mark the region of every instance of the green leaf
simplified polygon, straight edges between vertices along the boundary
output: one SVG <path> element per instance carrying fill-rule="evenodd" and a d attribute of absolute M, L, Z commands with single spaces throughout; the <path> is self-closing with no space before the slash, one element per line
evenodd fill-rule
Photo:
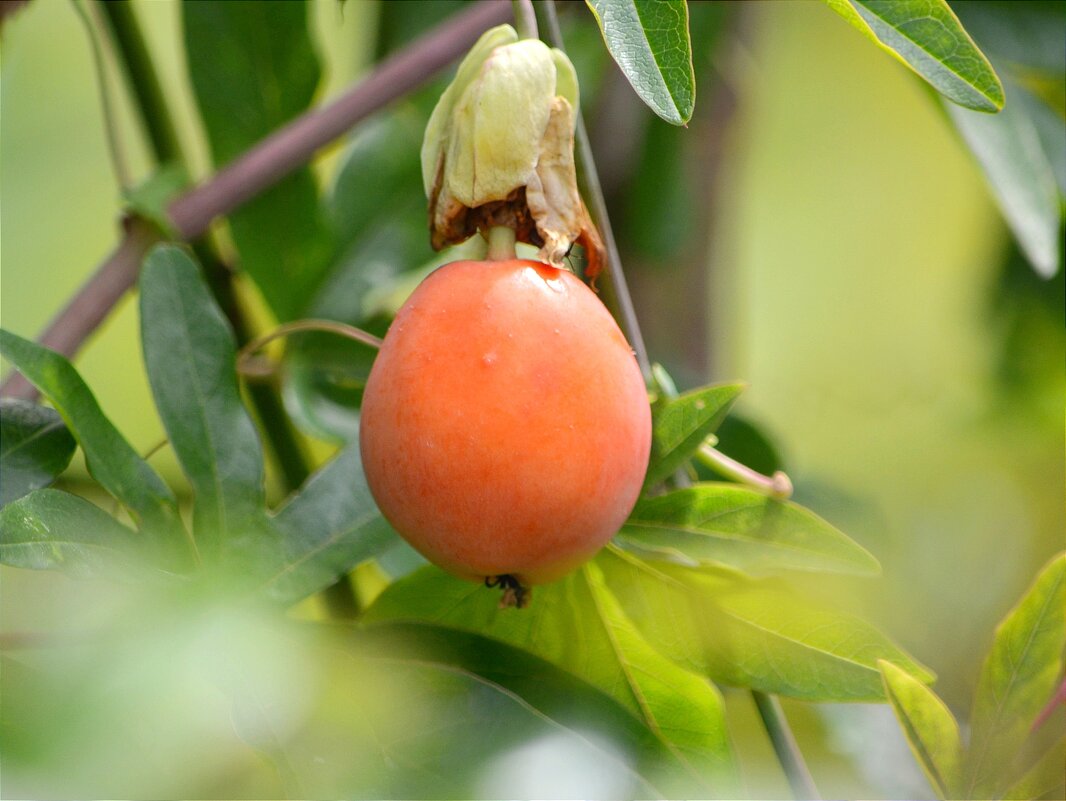
<path fill-rule="evenodd" d="M 140 284 L 141 328 L 145 362 L 155 401 L 172 446 L 195 492 L 194 528 L 200 547 L 223 539 L 247 535 L 260 528 L 265 514 L 263 457 L 257 431 L 241 399 L 235 369 L 235 339 L 229 324 L 214 300 L 196 264 L 180 247 L 162 244 L 151 251 L 144 262 Z"/>
<path fill-rule="evenodd" d="M 653 407 L 653 440 L 649 466 L 644 483 L 645 489 L 654 486 L 675 472 L 697 449 L 724 419 L 730 408 L 744 388 L 743 384 L 723 384 L 692 390 L 676 398 L 659 400 Z"/>
<path fill-rule="evenodd" d="M 962 773 L 962 746 L 958 724 L 947 707 L 933 691 L 899 668 L 885 661 L 879 661 L 886 695 L 914 754 L 938 796 L 943 799 L 958 797 Z"/>
<path fill-rule="evenodd" d="M 639 96 L 660 117 L 673 125 L 683 125 L 691 119 L 695 100 L 695 81 L 693 68 L 687 4 L 682 0 L 659 0 L 655 2 L 640 2 L 636 0 L 586 0 L 598 23 L 609 51 Z"/>
<path fill-rule="evenodd" d="M 134 450 L 101 410 L 91 392 L 73 366 L 59 354 L 5 331 L 0 331 L 0 352 L 55 406 L 84 452 L 88 469 L 95 479 L 130 511 L 140 526 L 176 541 L 184 536 L 174 495 L 154 470 Z"/>
<path fill-rule="evenodd" d="M 1036 272 L 1047 279 L 1059 270 L 1061 251 L 1059 236 L 1061 217 L 1060 197 L 1053 167 L 1041 141 L 1041 132 L 1034 120 L 1038 102 L 1018 86 L 1008 82 L 1010 101 L 999 115 L 992 117 L 949 106 L 948 110 L 957 128 L 983 170 L 994 198 L 1017 241 Z"/>
<path fill-rule="evenodd" d="M 824 0 L 829 6 L 881 48 L 911 69 L 952 102 L 967 108 L 984 112 L 995 112 L 1004 107 L 1004 93 L 998 77 L 989 62 L 967 33 L 945 0 Z"/>
<path fill-rule="evenodd" d="M 21 400 L 4 398 L 0 402 L 0 507 L 52 482 L 68 465 L 76 448 L 76 443 L 59 414 L 52 409 Z"/>
<path fill-rule="evenodd" d="M 1066 761 L 1066 737 L 1062 737 L 1055 743 L 1004 793 L 1003 798 L 1010 799 L 1060 799 L 1066 796 L 1066 775 L 1062 769 Z"/>
<path fill-rule="evenodd" d="M 182 5 L 188 69 L 216 166 L 227 164 L 253 144 L 307 109 L 320 80 L 320 69 L 308 31 L 308 4 L 301 2 L 244 3 L 219 0 L 200 0 Z M 324 276 L 332 255 L 331 232 L 319 205 L 318 190 L 310 168 L 301 168 L 229 216 L 231 232 L 244 268 L 255 281 L 274 312 L 284 320 L 301 314 Z"/>
<path fill-rule="evenodd" d="M 700 632 L 708 672 L 717 682 L 755 689 L 806 701 L 883 701 L 886 696 L 876 661 L 884 659 L 924 682 L 931 682 L 934 676 L 873 626 L 841 610 L 812 602 L 777 582 L 752 580 L 729 572 L 695 571 L 668 565 L 657 565 L 654 572 L 673 578 L 688 594 Z M 629 594 L 621 591 L 618 596 L 629 602 Z"/>
<path fill-rule="evenodd" d="M 639 501 L 617 536 L 621 544 L 677 561 L 692 563 L 718 563 L 757 573 L 785 570 L 823 571 L 861 574 L 877 574 L 880 566 L 870 553 L 812 512 L 793 503 L 774 500 L 761 493 L 729 483 L 702 483 L 697 485 Z"/>
<path fill-rule="evenodd" d="M 145 542 L 109 515 L 85 499 L 55 489 L 39 489 L 4 507 L 0 512 L 0 562 L 17 568 L 63 570 L 78 576 L 110 574 L 134 561 L 135 550 Z"/>
<path fill-rule="evenodd" d="M 371 496 L 363 474 L 358 444 L 356 440 L 310 478 L 306 486 L 277 513 L 274 523 L 282 533 L 283 559 L 276 572 L 266 581 L 264 589 L 269 596 L 280 602 L 289 604 L 327 587 L 360 563 L 379 555 L 395 544 L 398 536 L 382 517 Z"/>
<path fill-rule="evenodd" d="M 651 729 L 679 763 L 676 768 L 699 782 L 703 792 L 728 793 L 734 782 L 734 770 L 719 693 L 711 684 L 662 657 L 644 641 L 605 586 L 602 573 L 592 564 L 578 572 L 551 584 L 535 588 L 529 608 L 521 610 L 500 610 L 496 593 L 449 576 L 430 566 L 390 586 L 366 613 L 367 622 L 419 621 L 429 622 L 490 637 L 524 649 L 607 693 Z"/>
<path fill-rule="evenodd" d="M 983 665 L 976 692 L 971 722 L 973 732 L 968 762 L 968 783 L 963 796 L 973 798 L 998 797 L 1004 788 L 1006 769 L 1025 740 L 1033 721 L 1051 696 L 1063 668 L 1062 653 L 1066 643 L 1066 554 L 1059 554 L 1045 567 L 1019 603 L 997 627 L 992 647 Z"/>
<path fill-rule="evenodd" d="M 123 191 L 124 198 L 130 210 L 151 222 L 170 239 L 175 237 L 167 210 L 170 201 L 189 185 L 189 179 L 185 169 L 179 164 L 167 164 L 159 168 L 138 186 Z"/>
<path fill-rule="evenodd" d="M 353 645 L 357 656 L 371 660 L 408 661 L 460 672 L 481 683 L 492 686 L 522 702 L 547 722 L 599 750 L 597 743 L 608 741 L 630 760 L 619 760 L 617 751 L 600 750 L 598 759 L 610 761 L 610 770 L 629 774 L 638 786 L 636 795 L 644 797 L 667 797 L 657 780 L 670 780 L 667 771 L 676 768 L 673 758 L 658 739 L 625 708 L 605 694 L 571 674 L 528 652 L 493 639 L 440 626 L 418 623 L 372 625 L 354 634 Z"/>
<path fill-rule="evenodd" d="M 1061 45 L 1066 38 L 1066 3 L 1039 0 L 972 0 L 952 3 L 952 7 L 967 30 L 995 65 L 1021 66 L 1026 69 L 1042 73 L 1061 82 L 1066 69 L 1066 49 Z"/>

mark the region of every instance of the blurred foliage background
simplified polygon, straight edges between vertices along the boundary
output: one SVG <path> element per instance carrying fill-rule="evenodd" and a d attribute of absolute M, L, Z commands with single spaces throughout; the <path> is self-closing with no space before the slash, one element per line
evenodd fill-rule
<path fill-rule="evenodd" d="M 820 3 L 770 2 L 754 4 L 691 4 L 698 93 L 696 116 L 686 130 L 671 128 L 644 109 L 606 55 L 583 4 L 565 7 L 566 33 L 583 87 L 583 104 L 651 357 L 667 366 L 681 387 L 737 378 L 751 383 L 737 411 L 768 435 L 797 488 L 797 498 L 877 554 L 885 573 L 875 580 L 811 580 L 808 590 L 874 619 L 938 674 L 937 691 L 963 720 L 992 630 L 1049 555 L 1064 544 L 1064 281 L 1037 279 L 1009 235 L 980 171 L 939 103 L 915 77 L 879 51 Z M 0 66 L 1 324 L 22 336 L 35 336 L 113 245 L 122 204 L 110 165 L 86 32 L 67 1 L 35 0 L 4 24 Z M 818 782 L 829 797 L 916 797 L 929 794 L 886 707 L 787 705 Z M 316 0 L 307 7 L 324 75 L 315 102 L 327 100 L 366 71 L 386 47 L 445 17 L 457 4 Z M 152 404 L 139 350 L 135 304 L 127 298 L 76 360 L 107 414 L 143 452 L 165 436 Z M 179 4 L 159 1 L 136 3 L 197 178 L 208 173 L 208 159 L 184 64 Z M 84 588 L 70 578 L 2 569 L 3 630 L 85 627 L 107 611 L 104 599 L 62 621 Z M 207 756 L 224 732 L 164 737 L 166 746 L 197 760 L 203 793 L 268 792 L 249 752 L 235 762 Z M 748 780 L 752 795 L 780 795 L 784 786 L 746 695 L 728 695 L 738 750 L 750 760 Z M 303 653 L 275 666 L 287 688 L 299 683 L 320 707 L 355 680 Z M 140 178 L 148 172 L 145 149 L 125 95 L 117 90 L 119 127 L 131 166 Z M 343 201 L 346 144 L 323 151 L 313 170 L 324 191 Z M 364 178 L 349 202 L 385 202 L 393 189 Z M 287 650 L 273 631 L 254 644 L 270 663 Z M 183 479 L 166 449 L 152 460 L 179 487 Z M 270 315 L 247 281 L 241 285 L 267 328 Z M 156 698 L 152 716 L 189 716 Z M 412 269 L 430 258 L 425 243 L 414 246 Z M 996 60 L 998 46 L 974 30 L 977 43 Z M 76 462 L 64 481 L 75 487 L 86 474 Z M 357 132 L 356 148 L 373 135 L 373 120 Z M 323 437 L 310 443 L 319 457 L 333 450 Z M 205 645 L 197 639 L 183 658 L 195 659 Z M 421 197 L 410 212 L 421 224 Z"/>

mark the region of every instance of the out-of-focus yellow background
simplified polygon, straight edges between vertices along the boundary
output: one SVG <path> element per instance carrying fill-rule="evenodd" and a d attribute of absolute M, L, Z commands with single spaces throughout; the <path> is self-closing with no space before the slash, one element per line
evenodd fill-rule
<path fill-rule="evenodd" d="M 725 136 L 724 174 L 717 178 L 715 235 L 707 257 L 709 296 L 688 301 L 708 304 L 709 330 L 683 333 L 710 342 L 705 379 L 743 379 L 751 384 L 738 409 L 767 429 L 784 452 L 799 498 L 879 556 L 885 574 L 870 581 L 807 581 L 809 588 L 869 615 L 940 676 L 936 688 L 956 713 L 965 718 L 980 662 L 995 625 L 1064 538 L 1063 371 L 1048 373 L 1027 403 L 1003 406 L 995 370 L 1003 333 L 991 311 L 1009 236 L 971 157 L 922 83 L 819 3 L 765 2 L 748 10 L 746 44 L 727 55 L 719 67 L 739 101 Z M 0 65 L 0 269 L 0 323 L 23 337 L 36 335 L 116 242 L 120 202 L 109 160 L 90 48 L 69 2 L 35 0 L 5 24 Z M 145 450 L 163 437 L 141 364 L 135 304 L 127 298 L 76 361 L 106 411 L 136 448 Z M 789 705 L 815 750 L 815 769 L 834 775 L 831 796 L 863 791 L 879 768 L 854 743 L 872 748 L 880 734 L 844 709 L 815 710 Z M 364 69 L 376 19 L 375 2 L 315 0 L 313 18 L 327 77 L 321 95 L 327 98 Z M 182 139 L 201 176 L 207 163 L 182 63 L 178 4 L 157 0 L 136 3 L 162 70 L 165 91 L 180 102 Z M 113 72 L 123 142 L 134 174 L 143 178 L 146 161 L 139 133 Z M 754 737 L 751 710 L 734 700 L 739 738 Z M 1053 328 L 1039 347 L 1063 354 L 1064 332 Z M 178 483 L 174 458 L 165 452 L 152 461 Z M 332 151 L 317 166 L 324 181 L 333 167 Z M 5 570 L 10 592 L 21 583 Z"/>

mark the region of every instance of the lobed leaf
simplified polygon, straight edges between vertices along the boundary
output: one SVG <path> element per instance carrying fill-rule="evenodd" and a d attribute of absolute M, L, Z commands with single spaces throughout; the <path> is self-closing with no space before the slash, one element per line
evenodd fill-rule
<path fill-rule="evenodd" d="M 695 100 L 695 80 L 692 59 L 687 3 L 683 0 L 660 0 L 650 3 L 637 0 L 586 0 L 599 26 L 609 52 L 639 96 L 659 117 L 674 125 L 683 125 L 691 119 Z"/>
<path fill-rule="evenodd" d="M 665 558 L 691 563 L 718 563 L 757 573 L 785 570 L 822 571 L 867 575 L 879 573 L 879 564 L 869 552 L 812 512 L 793 503 L 775 500 L 759 492 L 728 483 L 703 483 L 639 501 L 617 536 L 619 544 Z"/>
<path fill-rule="evenodd" d="M 68 465 L 76 448 L 76 443 L 56 411 L 24 400 L 5 398 L 0 401 L 0 508 L 36 489 L 49 485 Z"/>
<path fill-rule="evenodd" d="M 328 586 L 362 562 L 382 554 L 396 543 L 398 536 L 380 514 L 371 496 L 363 474 L 358 444 L 356 440 L 343 450 L 330 462 L 314 474 L 307 483 L 277 514 L 274 521 L 281 534 L 282 558 L 276 570 L 265 582 L 264 589 L 268 596 L 282 603 L 291 604 Z"/>
<path fill-rule="evenodd" d="M 644 484 L 646 489 L 658 484 L 682 466 L 706 439 L 721 424 L 732 405 L 745 387 L 741 384 L 725 384 L 700 388 L 687 392 L 675 398 L 660 400 L 653 408 L 653 440 L 649 465 Z"/>
<path fill-rule="evenodd" d="M 998 77 L 987 59 L 975 44 L 945 0 L 824 0 L 829 6 L 881 48 L 911 69 L 952 102 L 967 108 L 984 112 L 995 112 L 1004 107 L 1004 93 Z"/>
<path fill-rule="evenodd" d="M 135 451 L 101 410 L 90 390 L 72 365 L 61 355 L 6 331 L 0 331 L 0 351 L 54 406 L 83 450 L 89 471 L 98 482 L 127 508 L 141 526 L 175 543 L 185 535 L 174 495 L 154 470 Z"/>
<path fill-rule="evenodd" d="M 229 324 L 214 300 L 193 259 L 174 245 L 159 245 L 148 254 L 142 269 L 140 288 L 142 342 L 149 381 L 160 414 L 172 446 L 195 492 L 194 529 L 201 546 L 248 535 L 264 526 L 265 510 L 263 455 L 257 431 L 241 399 L 235 369 L 235 339 Z"/>
<path fill-rule="evenodd" d="M 62 570 L 80 577 L 113 573 L 132 564 L 138 546 L 143 546 L 143 540 L 102 510 L 83 498 L 54 489 L 38 489 L 4 507 L 0 512 L 0 562 L 11 566 L 30 569 Z"/>
<path fill-rule="evenodd" d="M 647 644 L 623 613 L 596 566 L 590 564 L 581 571 L 559 581 L 535 589 L 530 607 L 520 611 L 498 609 L 497 594 L 451 577 L 434 568 L 425 568 L 390 586 L 367 612 L 364 620 L 375 623 L 405 621 L 426 622 L 479 634 L 519 647 L 607 693 L 646 725 L 675 757 L 676 769 L 698 780 L 703 792 L 728 793 L 734 782 L 734 769 L 719 694 L 706 680 L 670 662 Z"/>
<path fill-rule="evenodd" d="M 911 749 L 940 799 L 958 798 L 961 784 L 963 751 L 958 724 L 945 704 L 926 686 L 896 666 L 884 661 L 879 662 L 886 696 L 903 730 Z"/>
<path fill-rule="evenodd" d="M 972 736 L 967 768 L 967 781 L 964 796 L 974 798 L 997 797 L 1003 790 L 1004 770 L 1025 740 L 1033 721 L 1051 696 L 1063 668 L 1062 652 L 1066 644 L 1066 554 L 1059 554 L 1043 569 L 1020 602 L 997 627 L 992 647 L 983 665 L 977 686 L 971 718 Z"/>
<path fill-rule="evenodd" d="M 230 162 L 259 140 L 306 110 L 314 97 L 321 73 L 308 28 L 309 4 L 302 2 L 253 3 L 202 0 L 181 5 L 189 76 L 216 166 Z M 331 229 L 319 205 L 318 191 L 311 169 L 304 166 L 229 215 L 230 230 L 244 269 L 249 273 L 278 317 L 288 320 L 300 315 L 318 287 L 332 259 Z"/>

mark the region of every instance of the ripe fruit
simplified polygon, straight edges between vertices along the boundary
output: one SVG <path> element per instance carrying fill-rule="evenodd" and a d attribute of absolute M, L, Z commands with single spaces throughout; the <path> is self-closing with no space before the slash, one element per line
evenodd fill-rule
<path fill-rule="evenodd" d="M 360 436 L 363 463 L 369 487 L 384 516 L 422 555 L 455 575 L 513 589 L 530 585 L 555 580 L 590 558 L 613 536 L 631 511 L 639 493 L 650 453 L 651 419 L 644 383 L 628 343 L 600 300 L 572 274 L 536 261 L 514 260 L 450 263 L 428 276 L 400 310 L 373 365 L 364 394 Z"/>

